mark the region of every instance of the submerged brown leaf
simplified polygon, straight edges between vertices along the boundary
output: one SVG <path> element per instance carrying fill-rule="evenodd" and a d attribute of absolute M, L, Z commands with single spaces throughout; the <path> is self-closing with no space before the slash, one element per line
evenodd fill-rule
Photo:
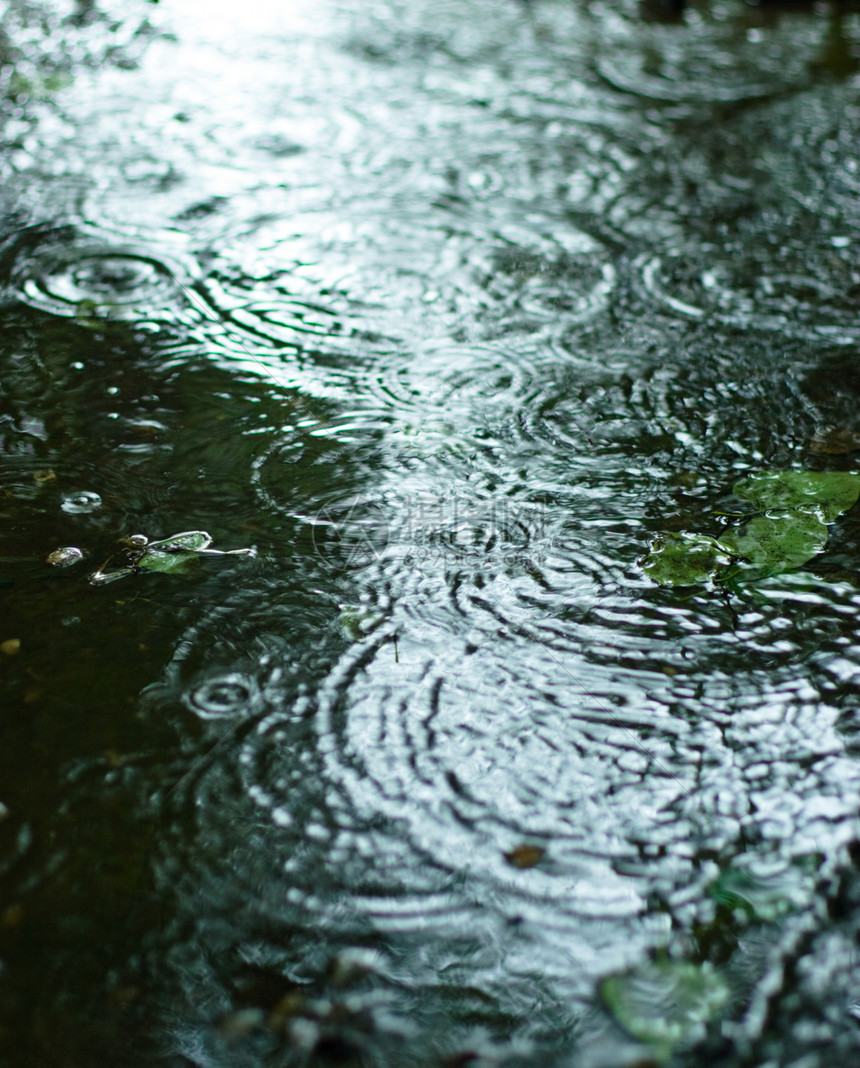
<path fill-rule="evenodd" d="M 835 455 L 848 453 L 860 448 L 860 433 L 843 428 L 826 427 L 816 431 L 810 442 L 810 450 L 817 453 Z"/>
<path fill-rule="evenodd" d="M 521 843 L 508 852 L 504 854 L 506 859 L 511 865 L 520 869 L 526 869 L 534 867 L 542 860 L 545 850 L 541 847 L 525 843 Z"/>

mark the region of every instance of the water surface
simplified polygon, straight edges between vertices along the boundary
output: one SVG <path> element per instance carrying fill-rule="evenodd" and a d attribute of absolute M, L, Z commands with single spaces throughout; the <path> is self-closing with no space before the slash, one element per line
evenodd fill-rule
<path fill-rule="evenodd" d="M 752 470 L 854 470 L 859 386 L 858 13 L 799 10 L 770 15 L 735 3 L 691 8 L 679 24 L 647 23 L 633 6 L 461 1 L 364 4 L 295 2 L 282 7 L 198 3 L 64 8 L 14 4 L 4 27 L 0 372 L 3 640 L 0 768 L 0 1032 L 10 1063 L 236 1065 L 645 1064 L 655 1049 L 605 998 L 607 977 L 632 975 L 643 1018 L 663 1015 L 672 993 L 636 980 L 654 960 L 713 969 L 728 997 L 709 1023 L 683 1029 L 677 1064 L 844 1063 L 856 1046 L 856 858 L 858 785 L 858 519 L 849 512 L 809 568 L 736 593 L 658 588 L 638 564 L 660 531 L 720 532 L 733 483 Z M 207 529 L 218 548 L 257 547 L 255 558 L 209 558 L 190 574 L 143 574 L 93 587 L 86 575 L 122 563 L 121 536 Z M 84 562 L 52 569 L 46 555 L 74 544 Z"/>

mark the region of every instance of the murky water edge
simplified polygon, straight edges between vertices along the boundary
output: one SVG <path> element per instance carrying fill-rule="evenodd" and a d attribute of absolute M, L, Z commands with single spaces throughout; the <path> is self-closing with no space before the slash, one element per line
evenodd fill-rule
<path fill-rule="evenodd" d="M 855 11 L 762 11 L 728 3 L 689 8 L 680 24 L 647 23 L 636 7 L 453 0 L 442 4 L 172 5 L 12 5 L 2 29 L 3 153 L 0 159 L 0 418 L 3 532 L 0 565 L 0 1042 L 11 1064 L 156 1064 L 564 1065 L 849 1063 L 857 1042 L 858 526 L 856 508 L 830 527 L 826 550 L 803 569 L 730 592 L 657 587 L 639 563 L 661 531 L 724 531 L 734 482 L 753 470 L 857 469 L 860 14 Z M 124 535 L 164 536 L 206 529 L 220 550 L 254 546 L 254 557 L 203 557 L 186 573 L 141 572 L 101 586 L 86 577 L 125 563 Z M 47 555 L 72 545 L 81 562 L 52 568 Z"/>

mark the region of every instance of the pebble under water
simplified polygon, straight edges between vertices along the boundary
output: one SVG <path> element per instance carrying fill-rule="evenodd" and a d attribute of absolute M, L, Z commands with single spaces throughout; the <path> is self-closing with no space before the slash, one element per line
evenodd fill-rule
<path fill-rule="evenodd" d="M 735 586 L 659 587 L 640 564 L 659 534 L 694 530 L 717 538 L 738 511 L 732 485 L 755 471 L 855 471 L 860 443 L 860 12 L 850 6 L 773 9 L 724 0 L 691 4 L 677 22 L 648 21 L 632 1 L 300 0 L 277 4 L 12 1 L 0 32 L 0 515 L 0 1056 L 13 1065 L 624 1067 L 657 1064 L 817 1068 L 853 1063 L 860 1037 L 860 825 L 860 521 L 855 507 L 830 526 L 826 548 L 803 568 Z M 94 586 L 87 576 L 123 566 L 128 535 L 158 539 L 207 530 L 217 550 L 256 549 Z"/>

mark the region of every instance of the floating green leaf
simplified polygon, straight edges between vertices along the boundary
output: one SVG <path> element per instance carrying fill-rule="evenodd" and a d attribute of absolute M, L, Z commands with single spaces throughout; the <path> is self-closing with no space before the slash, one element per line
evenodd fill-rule
<path fill-rule="evenodd" d="M 340 604 L 340 623 L 346 636 L 353 641 L 361 641 L 379 625 L 386 617 L 382 614 L 371 611 L 359 606 Z"/>
<path fill-rule="evenodd" d="M 166 573 L 186 573 L 199 566 L 199 555 L 194 552 L 164 552 L 148 549 L 137 562 L 137 567 L 151 571 Z"/>
<path fill-rule="evenodd" d="M 860 494 L 860 474 L 849 472 L 778 471 L 758 473 L 736 483 L 732 491 L 739 497 L 756 505 L 759 510 L 766 512 L 773 510 L 801 510 L 815 513 L 826 523 L 831 523 L 856 503 Z"/>
<path fill-rule="evenodd" d="M 737 482 L 733 488 L 735 495 L 752 504 L 761 515 L 755 515 L 740 529 L 727 530 L 718 540 L 694 533 L 667 534 L 658 539 L 642 562 L 642 568 L 661 585 L 688 585 L 727 580 L 735 576 L 726 569 L 734 557 L 747 578 L 762 578 L 800 567 L 824 549 L 828 536 L 827 526 L 855 504 L 860 494 L 860 473 L 843 472 L 778 471 L 757 473 Z"/>
<path fill-rule="evenodd" d="M 669 533 L 660 536 L 652 545 L 650 551 L 642 562 L 642 567 L 654 580 L 662 585 L 683 586 L 707 583 L 715 572 L 729 563 L 732 551 L 713 538 L 700 534 L 684 532 L 679 534 Z"/>
<path fill-rule="evenodd" d="M 727 531 L 722 537 L 722 541 L 733 555 L 744 558 L 765 575 L 769 575 L 799 567 L 824 549 L 828 536 L 827 525 L 814 513 L 801 510 L 794 510 L 778 516 L 765 516 L 754 518 L 740 531 Z"/>
<path fill-rule="evenodd" d="M 610 977 L 602 983 L 601 992 L 604 1001 L 620 1025 L 636 1038 L 649 1046 L 657 1060 L 667 1060 L 679 1044 L 697 1041 L 704 1036 L 706 1024 L 717 1015 L 728 999 L 729 991 L 723 979 L 709 964 L 697 965 L 690 962 L 666 960 L 646 963 L 627 973 Z"/>
<path fill-rule="evenodd" d="M 120 540 L 125 545 L 128 566 L 112 572 L 98 571 L 89 577 L 92 584 L 104 584 L 141 570 L 169 573 L 182 573 L 198 566 L 200 555 L 255 555 L 255 549 L 239 549 L 224 551 L 209 548 L 212 538 L 206 531 L 188 531 L 151 543 L 145 535 L 137 534 Z"/>

